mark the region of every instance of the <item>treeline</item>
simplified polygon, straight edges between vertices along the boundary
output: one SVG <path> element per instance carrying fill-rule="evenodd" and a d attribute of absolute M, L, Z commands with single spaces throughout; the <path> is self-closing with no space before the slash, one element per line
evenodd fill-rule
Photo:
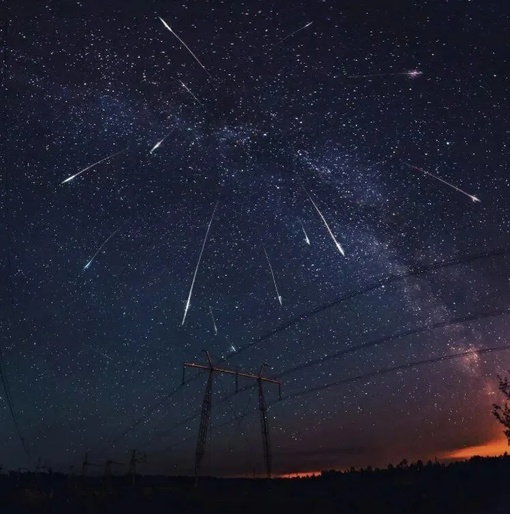
<path fill-rule="evenodd" d="M 469 459 L 460 461 L 443 462 L 436 460 L 428 460 L 425 464 L 421 459 L 411 463 L 404 459 L 395 465 L 391 463 L 384 468 L 368 466 L 364 468 L 357 469 L 352 466 L 349 470 L 339 471 L 334 469 L 321 471 L 320 474 L 309 477 L 295 477 L 300 479 L 313 478 L 328 478 L 348 475 L 385 474 L 403 474 L 417 472 L 444 471 L 449 468 L 453 470 L 484 466 L 492 467 L 499 462 L 503 464 L 503 466 L 510 465 L 510 457 L 506 451 L 503 455 L 495 457 L 488 457 L 474 456 Z"/>

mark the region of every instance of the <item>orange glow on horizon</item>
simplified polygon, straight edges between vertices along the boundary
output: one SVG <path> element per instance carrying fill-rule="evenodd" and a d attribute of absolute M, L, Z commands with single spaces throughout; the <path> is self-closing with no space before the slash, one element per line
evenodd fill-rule
<path fill-rule="evenodd" d="M 303 472 L 296 472 L 278 475 L 275 478 L 289 479 L 294 478 L 305 478 L 314 476 L 319 476 L 321 473 L 321 471 L 305 471 Z"/>
<path fill-rule="evenodd" d="M 507 440 L 505 436 L 501 436 L 490 440 L 483 444 L 463 447 L 452 450 L 446 451 L 438 455 L 438 460 L 443 461 L 462 460 L 477 456 L 484 457 L 493 457 L 503 455 L 505 452 L 510 453 L 510 448 Z M 303 471 L 279 474 L 273 477 L 279 479 L 306 478 L 321 475 L 321 471 L 317 470 L 311 471 Z M 345 471 L 345 469 L 338 471 Z"/>
<path fill-rule="evenodd" d="M 441 459 L 468 459 L 474 456 L 488 457 L 493 456 L 498 456 L 509 451 L 508 440 L 503 436 L 480 445 L 470 446 L 461 448 L 441 454 Z"/>

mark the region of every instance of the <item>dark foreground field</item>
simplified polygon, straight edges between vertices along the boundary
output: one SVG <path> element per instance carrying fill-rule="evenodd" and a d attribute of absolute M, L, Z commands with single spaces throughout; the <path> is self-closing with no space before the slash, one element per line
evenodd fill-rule
<path fill-rule="evenodd" d="M 439 514 L 445 513 L 482 514 L 510 514 L 510 456 L 496 458 L 474 458 L 469 461 L 445 466 L 438 463 L 402 465 L 390 469 L 353 471 L 347 473 L 325 472 L 314 478 L 267 480 L 237 479 L 203 479 L 196 490 L 191 479 L 145 476 L 137 477 L 137 484 L 134 488 L 126 477 L 113 477 L 111 483 L 105 484 L 102 478 L 89 477 L 85 483 L 74 477 L 58 474 L 12 473 L 0 476 L 0 514 L 39 513 L 139 513 L 146 514 L 173 513 L 177 514 L 200 513 L 264 513 L 321 513 L 367 513 L 384 514 L 388 513 Z"/>

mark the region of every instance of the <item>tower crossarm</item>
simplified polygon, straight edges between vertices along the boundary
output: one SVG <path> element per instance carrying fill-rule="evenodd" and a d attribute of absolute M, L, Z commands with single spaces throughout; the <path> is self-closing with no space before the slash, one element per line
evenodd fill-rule
<path fill-rule="evenodd" d="M 244 372 L 232 369 L 215 366 L 212 361 L 209 352 L 205 350 L 207 358 L 207 364 L 187 362 L 183 363 L 183 378 L 182 383 L 185 384 L 185 372 L 186 368 L 191 368 L 204 371 L 208 371 L 208 379 L 202 405 L 201 417 L 197 442 L 195 461 L 195 486 L 197 486 L 199 474 L 205 453 L 206 441 L 211 419 L 211 410 L 214 375 L 217 373 L 235 376 L 236 392 L 238 391 L 238 381 L 239 377 L 253 380 L 257 382 L 259 397 L 259 407 L 261 419 L 261 426 L 264 458 L 267 475 L 270 479 L 272 471 L 272 465 L 270 439 L 266 404 L 262 385 L 264 382 L 278 385 L 279 391 L 279 396 L 281 401 L 281 381 L 263 376 L 264 369 L 268 364 L 263 364 L 260 369 L 258 374 Z"/>

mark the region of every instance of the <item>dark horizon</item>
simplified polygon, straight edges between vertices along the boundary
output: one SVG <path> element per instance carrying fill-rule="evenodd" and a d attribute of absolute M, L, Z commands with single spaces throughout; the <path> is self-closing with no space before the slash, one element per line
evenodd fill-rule
<path fill-rule="evenodd" d="M 491 463 L 503 459 L 509 459 L 508 450 L 501 453 L 487 454 L 473 454 L 468 457 L 433 459 L 419 459 L 411 461 L 405 458 L 398 462 L 391 462 L 381 466 L 371 465 L 357 467 L 351 466 L 341 469 L 326 468 L 313 471 L 289 471 L 275 474 L 268 478 L 263 469 L 255 473 L 213 475 L 205 473 L 199 477 L 198 481 L 206 480 L 278 480 L 316 478 L 333 475 L 364 474 L 362 473 L 374 474 L 397 471 L 410 471 L 433 467 L 445 469 L 451 466 L 468 466 L 472 463 L 481 462 Z M 53 475 L 65 476 L 82 480 L 105 481 L 105 472 L 104 467 L 96 463 L 90 472 L 82 475 L 78 468 L 65 471 L 61 471 L 39 462 L 34 469 L 25 468 L 11 469 L 0 469 L 0 476 L 15 475 L 25 476 L 38 475 L 45 476 L 49 478 Z M 193 469 L 186 473 L 177 474 L 155 473 L 145 473 L 141 465 L 136 470 L 136 476 L 140 479 L 153 479 L 186 480 L 194 482 L 196 478 Z M 109 475 L 117 480 L 132 476 L 129 469 L 122 469 L 116 466 Z"/>

